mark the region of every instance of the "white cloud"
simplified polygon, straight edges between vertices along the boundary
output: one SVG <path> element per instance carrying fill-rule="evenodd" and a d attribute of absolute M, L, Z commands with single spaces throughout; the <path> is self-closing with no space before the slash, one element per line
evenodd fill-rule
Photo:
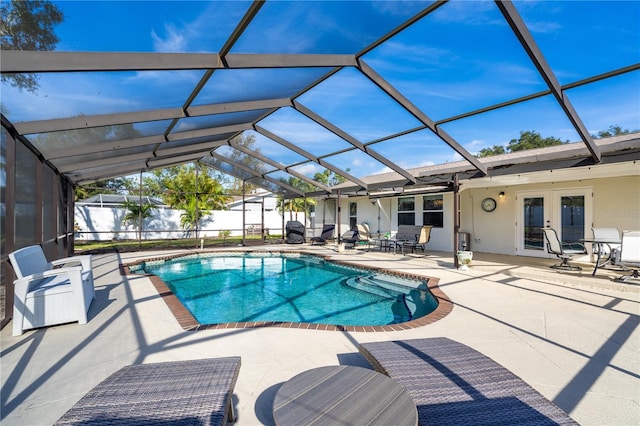
<path fill-rule="evenodd" d="M 451 162 L 454 162 L 464 160 L 464 159 L 458 152 L 454 151 L 451 152 L 453 152 L 451 158 Z"/>
<path fill-rule="evenodd" d="M 495 12 L 497 9 L 493 2 L 485 1 L 452 1 L 441 7 L 435 12 L 431 16 L 436 20 L 447 23 L 460 23 L 468 25 L 485 25 L 489 24 L 496 25 L 506 25 L 503 19 L 499 19 Z"/>
<path fill-rule="evenodd" d="M 151 37 L 153 41 L 154 50 L 158 52 L 170 53 L 171 52 L 181 52 L 185 51 L 187 40 L 183 32 L 175 27 L 173 24 L 165 23 L 164 28 L 166 34 L 164 38 L 160 37 L 155 30 L 151 30 Z"/>
<path fill-rule="evenodd" d="M 317 173 L 321 172 L 325 169 L 317 163 L 310 162 L 303 165 L 294 168 L 294 170 L 301 174 L 306 175 L 304 176 L 312 177 Z"/>
<path fill-rule="evenodd" d="M 374 175 L 378 174 L 382 174 L 391 173 L 395 171 L 390 168 L 385 166 L 381 169 L 377 171 L 373 171 L 372 174 Z"/>
<path fill-rule="evenodd" d="M 563 27 L 559 23 L 546 21 L 539 21 L 537 22 L 527 22 L 527 26 L 529 30 L 533 33 L 555 33 Z"/>
<path fill-rule="evenodd" d="M 481 149 L 487 146 L 487 144 L 484 140 L 480 140 L 474 139 L 476 140 L 473 140 L 469 143 L 465 145 L 465 147 L 468 151 L 473 152 L 479 149 Z"/>

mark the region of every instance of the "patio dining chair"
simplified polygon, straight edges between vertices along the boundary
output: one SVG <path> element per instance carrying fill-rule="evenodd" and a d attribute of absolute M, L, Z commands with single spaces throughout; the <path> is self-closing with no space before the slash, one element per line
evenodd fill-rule
<path fill-rule="evenodd" d="M 399 225 L 398 230 L 395 236 L 395 240 L 394 244 L 396 249 L 400 247 L 404 255 L 408 247 L 414 254 L 418 247 L 424 252 L 426 252 L 426 246 L 429 241 L 432 227 L 431 225 L 418 226 L 412 225 Z"/>
<path fill-rule="evenodd" d="M 552 268 L 557 269 L 577 271 L 583 269 L 579 266 L 570 264 L 569 262 L 575 254 L 582 254 L 586 253 L 586 249 L 581 244 L 581 248 L 577 249 L 572 246 L 569 246 L 561 242 L 556 232 L 553 228 L 542 228 L 547 244 L 547 248 L 548 252 L 554 254 L 561 259 L 561 263 L 549 266 Z"/>
<path fill-rule="evenodd" d="M 631 269 L 631 274 L 621 276 L 615 279 L 619 282 L 624 282 L 630 279 L 639 279 L 640 277 L 639 273 L 640 265 L 640 231 L 622 231 L 622 241 L 620 255 L 619 265 Z"/>
<path fill-rule="evenodd" d="M 604 258 L 608 258 L 612 264 L 616 264 L 619 259 L 621 245 L 614 243 L 594 244 L 594 254 L 599 247 L 600 255 Z M 620 240 L 620 234 L 617 228 L 596 228 L 592 228 L 594 240 Z"/>

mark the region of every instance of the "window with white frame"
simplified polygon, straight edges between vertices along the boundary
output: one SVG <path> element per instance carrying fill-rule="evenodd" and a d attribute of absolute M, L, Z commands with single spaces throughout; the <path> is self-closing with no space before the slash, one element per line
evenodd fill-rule
<path fill-rule="evenodd" d="M 402 197 L 398 199 L 398 225 L 415 225 L 415 197 Z"/>
<path fill-rule="evenodd" d="M 350 229 L 354 229 L 356 228 L 357 220 L 357 203 L 355 202 L 350 202 L 349 205 L 349 219 Z"/>
<path fill-rule="evenodd" d="M 430 225 L 436 228 L 443 228 L 443 195 L 431 195 L 429 196 L 423 196 L 423 225 Z"/>

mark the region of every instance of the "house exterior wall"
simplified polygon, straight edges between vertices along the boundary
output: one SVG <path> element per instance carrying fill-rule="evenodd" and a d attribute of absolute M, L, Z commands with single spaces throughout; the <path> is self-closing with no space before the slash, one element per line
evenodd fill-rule
<path fill-rule="evenodd" d="M 517 203 L 516 196 L 518 192 L 584 188 L 589 189 L 592 194 L 591 206 L 592 224 L 586 227 L 612 227 L 620 230 L 640 230 L 640 176 L 631 176 L 613 177 L 594 179 L 584 179 L 554 183 L 554 182 L 504 187 L 478 188 L 461 191 L 461 231 L 470 232 L 472 238 L 471 245 L 473 250 L 480 252 L 516 255 L 516 239 Z M 480 207 L 481 200 L 487 197 L 495 198 L 498 204 L 495 211 L 490 213 L 484 212 Z M 504 198 L 500 199 L 497 194 L 502 191 L 506 192 Z"/>
<path fill-rule="evenodd" d="M 516 185 L 465 189 L 463 183 L 460 193 L 460 232 L 468 232 L 471 238 L 470 249 L 478 252 L 513 255 L 517 255 L 517 240 L 516 222 L 518 218 L 518 205 L 517 194 L 521 192 L 571 189 L 588 190 L 589 195 L 593 194 L 588 206 L 592 224 L 587 224 L 587 230 L 592 227 L 612 227 L 620 230 L 640 230 L 640 174 L 625 176 L 570 180 Z M 340 218 L 341 234 L 349 230 L 349 203 L 357 202 L 357 223 L 367 222 L 372 233 L 395 233 L 398 228 L 398 197 L 372 199 L 364 197 L 340 198 Z M 432 229 L 430 242 L 427 247 L 431 250 L 440 251 L 452 251 L 457 245 L 453 236 L 453 193 L 443 193 L 444 206 L 443 227 Z M 480 206 L 481 201 L 488 197 L 494 198 L 497 202 L 496 210 L 489 213 L 482 210 Z M 422 225 L 422 195 L 417 195 L 415 215 L 417 225 Z M 319 199 L 317 210 L 321 210 L 323 201 Z M 506 193 L 503 198 L 498 197 L 500 192 Z M 592 236 L 587 232 L 586 237 Z"/>
<path fill-rule="evenodd" d="M 620 230 L 635 230 L 640 229 L 640 175 L 625 177 L 600 180 L 595 188 L 594 205 L 594 227 L 614 227 Z"/>
<path fill-rule="evenodd" d="M 357 223 L 367 223 L 372 234 L 382 234 L 389 233 L 393 236 L 398 228 L 398 197 L 393 197 L 374 199 L 364 197 L 340 198 L 340 232 L 343 234 L 350 229 L 349 203 L 357 202 Z M 437 194 L 442 195 L 444 204 L 443 228 L 433 228 L 428 248 L 437 251 L 453 251 L 453 217 L 450 213 L 453 209 L 453 194 L 449 193 Z M 422 213 L 422 195 L 416 196 L 415 225 L 422 225 L 423 218 Z M 317 209 L 322 209 L 320 200 Z"/>

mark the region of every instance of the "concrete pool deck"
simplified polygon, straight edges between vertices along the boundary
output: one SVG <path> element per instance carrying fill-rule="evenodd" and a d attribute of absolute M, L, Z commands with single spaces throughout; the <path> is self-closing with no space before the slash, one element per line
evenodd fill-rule
<path fill-rule="evenodd" d="M 273 399 L 279 386 L 298 373 L 319 366 L 342 364 L 370 367 L 358 353 L 357 345 L 361 342 L 443 336 L 459 341 L 485 354 L 516 374 L 559 406 L 580 424 L 638 425 L 640 419 L 640 284 L 616 284 L 611 280 L 618 272 L 602 270 L 593 278 L 589 267 L 579 273 L 560 273 L 547 268 L 554 260 L 477 254 L 469 271 L 454 271 L 450 253 L 431 253 L 405 256 L 373 251 L 349 250 L 343 254 L 336 253 L 331 246 L 304 245 L 259 246 L 260 250 L 297 250 L 312 251 L 357 263 L 439 278 L 439 287 L 454 303 L 453 311 L 437 322 L 409 330 L 386 332 L 349 332 L 278 328 L 263 328 L 184 331 L 146 276 L 120 276 L 119 265 L 137 259 L 168 255 L 178 251 L 95 255 L 93 259 L 96 293 L 87 325 L 70 324 L 29 331 L 19 337 L 12 337 L 10 324 L 1 331 L 1 369 L 2 379 L 1 412 L 3 425 L 50 425 L 96 384 L 120 368 L 129 364 L 228 356 L 242 356 L 242 364 L 234 395 L 238 425 L 273 425 L 271 412 Z"/>

